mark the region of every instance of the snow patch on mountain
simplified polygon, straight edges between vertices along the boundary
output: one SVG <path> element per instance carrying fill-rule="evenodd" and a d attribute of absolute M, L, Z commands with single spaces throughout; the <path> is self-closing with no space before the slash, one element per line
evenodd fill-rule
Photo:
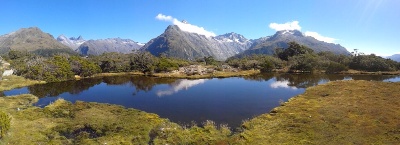
<path fill-rule="evenodd" d="M 57 37 L 57 41 L 58 41 L 63 44 L 69 47 L 74 50 L 76 50 L 79 46 L 85 42 L 87 41 L 85 40 L 84 40 L 82 36 L 77 37 L 79 38 L 71 37 L 69 38 L 64 35 L 59 35 L 61 36 Z"/>

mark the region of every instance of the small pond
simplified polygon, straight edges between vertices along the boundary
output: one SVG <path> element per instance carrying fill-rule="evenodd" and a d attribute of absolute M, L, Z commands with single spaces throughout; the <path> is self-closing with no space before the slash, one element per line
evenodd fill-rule
<path fill-rule="evenodd" d="M 28 93 L 33 94 L 41 98 L 35 105 L 43 107 L 59 98 L 62 98 L 71 102 L 80 101 L 105 103 L 121 105 L 129 108 L 133 108 L 156 114 L 164 118 L 167 118 L 174 122 L 182 124 L 189 124 L 193 121 L 197 123 L 201 123 L 207 120 L 212 120 L 219 124 L 226 124 L 233 128 L 239 127 L 243 120 L 247 120 L 264 113 L 268 113 L 273 108 L 279 106 L 280 102 L 286 101 L 290 98 L 303 93 L 307 87 L 313 86 L 335 80 L 346 80 L 350 79 L 359 80 L 390 81 L 400 81 L 400 76 L 366 75 L 315 75 L 303 74 L 299 75 L 283 74 L 261 74 L 256 76 L 226 78 L 198 79 L 193 80 L 183 79 L 157 78 L 138 76 L 120 76 L 84 79 L 82 80 L 37 85 L 1 92 L 1 96 L 7 96 Z"/>

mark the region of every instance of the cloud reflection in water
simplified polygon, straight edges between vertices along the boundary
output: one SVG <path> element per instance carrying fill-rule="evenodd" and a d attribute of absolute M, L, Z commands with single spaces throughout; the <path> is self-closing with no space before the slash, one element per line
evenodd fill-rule
<path fill-rule="evenodd" d="M 190 80 L 184 79 L 182 80 L 178 80 L 175 82 L 171 84 L 171 88 L 170 88 L 166 90 L 160 90 L 156 92 L 157 96 L 162 97 L 162 96 L 171 95 L 178 92 L 183 89 L 187 90 L 188 88 L 204 83 L 207 79 Z"/>
<path fill-rule="evenodd" d="M 283 80 L 285 81 L 276 81 L 270 84 L 270 87 L 275 89 L 278 88 L 289 88 L 295 90 L 299 88 L 292 86 L 287 85 L 290 83 L 288 80 Z"/>

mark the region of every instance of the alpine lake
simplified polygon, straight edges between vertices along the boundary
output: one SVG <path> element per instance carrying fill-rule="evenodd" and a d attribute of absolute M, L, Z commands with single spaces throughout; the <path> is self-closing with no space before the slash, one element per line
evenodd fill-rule
<path fill-rule="evenodd" d="M 125 107 L 138 109 L 146 112 L 158 114 L 159 116 L 180 124 L 189 124 L 196 123 L 200 125 L 207 120 L 211 120 L 218 124 L 228 124 L 229 127 L 236 128 L 240 126 L 243 121 L 268 112 L 282 103 L 293 97 L 303 93 L 306 88 L 331 81 L 344 80 L 362 80 L 395 82 L 400 81 L 400 76 L 386 75 L 326 75 L 304 74 L 277 74 L 269 73 L 243 77 L 218 78 L 204 79 L 184 79 L 162 78 L 139 76 L 118 76 L 91 78 L 81 80 L 42 84 L 15 89 L 8 91 L 0 92 L 0 95 L 7 96 L 30 93 L 40 98 L 35 105 L 43 107 L 51 103 L 60 98 L 73 102 L 78 101 L 95 102 L 121 105 Z"/>

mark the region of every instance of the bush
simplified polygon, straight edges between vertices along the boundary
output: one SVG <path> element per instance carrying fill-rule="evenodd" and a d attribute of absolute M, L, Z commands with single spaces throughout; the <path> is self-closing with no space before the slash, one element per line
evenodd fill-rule
<path fill-rule="evenodd" d="M 348 69 L 345 65 L 335 62 L 330 62 L 330 63 L 326 70 L 326 73 L 334 73 L 348 70 Z"/>
<path fill-rule="evenodd" d="M 178 64 L 173 62 L 173 60 L 166 58 L 160 58 L 157 65 L 156 71 L 159 72 L 169 72 L 175 70 L 176 70 L 180 67 L 179 66 Z"/>
<path fill-rule="evenodd" d="M 11 119 L 7 114 L 1 111 L 0 112 L 0 138 L 4 137 L 4 136 L 9 129 L 10 129 L 10 125 Z"/>

